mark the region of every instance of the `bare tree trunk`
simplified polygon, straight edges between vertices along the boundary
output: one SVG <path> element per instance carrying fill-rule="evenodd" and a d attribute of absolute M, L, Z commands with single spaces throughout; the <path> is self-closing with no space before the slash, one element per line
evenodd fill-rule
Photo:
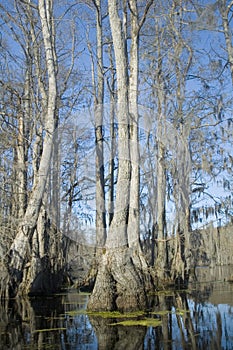
<path fill-rule="evenodd" d="M 55 62 L 55 49 L 52 40 L 53 35 L 51 27 L 52 17 L 52 2 L 47 0 L 44 2 L 43 0 L 39 0 L 39 7 L 38 7 L 42 30 L 46 60 L 46 66 L 48 77 L 48 98 L 45 121 L 45 125 L 44 129 L 46 133 L 43 144 L 43 149 L 37 174 L 36 173 L 34 184 L 23 219 L 20 225 L 17 233 L 9 253 L 9 285 L 10 291 L 13 295 L 17 294 L 30 292 L 31 285 L 36 277 L 30 262 L 32 256 L 33 246 L 33 242 L 32 238 L 37 225 L 43 198 L 46 187 L 49 172 L 53 146 L 54 126 L 54 122 L 56 110 L 57 94 Z M 31 269 L 29 281 L 25 276 L 29 275 L 27 269 Z"/>
<path fill-rule="evenodd" d="M 27 203 L 27 169 L 26 164 L 27 154 L 26 156 L 27 150 L 27 143 L 25 129 L 25 116 L 21 113 L 19 113 L 18 120 L 18 133 L 16 149 L 16 155 L 17 159 L 16 164 L 16 187 L 18 195 L 16 200 L 18 209 L 17 216 L 18 219 L 22 219 L 26 209 Z"/>
<path fill-rule="evenodd" d="M 118 144 L 118 155 L 119 161 L 118 178 L 116 196 L 115 210 L 113 219 L 107 240 L 107 246 L 112 247 L 127 246 L 128 242 L 127 229 L 129 210 L 130 188 L 131 171 L 129 137 L 129 119 L 128 96 L 128 83 L 127 62 L 125 42 L 125 38 L 121 27 L 122 25 L 117 12 L 117 1 L 109 2 L 109 12 L 111 28 L 113 39 L 116 64 L 117 77 L 118 99 L 118 108 L 117 112 L 118 124 L 118 133 L 119 137 Z"/>
<path fill-rule="evenodd" d="M 55 117 L 55 130 L 53 142 L 52 160 L 51 161 L 52 164 L 51 169 L 51 173 L 50 186 L 49 191 L 51 196 L 50 203 L 50 218 L 55 226 L 56 226 L 58 231 L 60 231 L 60 204 L 61 200 L 60 195 L 60 188 L 61 184 L 60 179 L 60 153 L 59 144 L 61 141 L 57 132 L 56 131 L 58 130 L 59 120 L 58 112 L 57 110 Z"/>
<path fill-rule="evenodd" d="M 111 82 L 109 87 L 110 93 L 110 143 L 111 141 L 110 146 L 109 169 L 109 196 L 108 205 L 109 221 L 109 225 L 110 227 L 114 214 L 114 186 L 115 178 L 114 180 L 115 160 L 116 139 L 115 124 L 115 99 L 114 95 L 115 91 L 115 79 L 114 68 L 112 50 L 112 44 L 109 49 L 110 66 L 111 72 Z"/>
<path fill-rule="evenodd" d="M 157 253 L 155 265 L 155 272 L 158 277 L 162 282 L 167 276 L 167 244 L 166 237 L 167 239 L 166 233 L 165 220 L 166 222 L 165 213 L 165 207 L 166 185 L 166 180 L 165 157 L 165 151 L 164 146 L 160 138 L 158 140 L 157 170 Z M 158 128 L 161 128 L 161 125 L 158 125 Z"/>
<path fill-rule="evenodd" d="M 129 96 L 128 59 L 126 51 L 126 42 L 124 21 L 120 17 L 118 11 L 118 2 L 116 0 L 108 2 L 109 15 L 113 41 L 116 63 L 118 98 L 117 120 L 118 118 L 118 156 L 119 160 L 118 177 L 116 192 L 115 209 L 102 257 L 102 260 L 98 272 L 94 289 L 88 305 L 89 309 L 128 310 L 136 308 L 145 308 L 147 304 L 146 288 L 149 281 L 149 276 L 140 258 L 137 250 L 132 249 L 131 244 L 133 240 L 129 236 L 130 202 L 132 174 L 132 169 L 130 147 L 130 136 L 129 127 L 130 123 L 129 106 Z M 137 191 L 138 187 L 133 190 Z M 134 138 L 137 138 L 134 133 Z"/>
<path fill-rule="evenodd" d="M 97 92 L 95 92 L 95 126 L 96 148 L 96 241 L 97 247 L 103 247 L 105 243 L 106 239 L 106 220 L 105 197 L 104 162 L 103 135 L 103 117 L 104 89 L 103 66 L 103 54 L 102 31 L 102 13 L 101 0 L 95 1 L 96 9 L 96 28 L 97 50 Z"/>
<path fill-rule="evenodd" d="M 233 53 L 232 36 L 232 32 L 230 26 L 230 21 L 228 17 L 230 12 L 230 15 L 232 11 L 232 7 L 233 5 L 231 1 L 228 6 L 226 0 L 223 0 L 218 2 L 221 15 L 222 19 L 223 32 L 225 37 L 226 47 L 228 58 L 230 68 L 232 83 L 233 85 Z"/>
<path fill-rule="evenodd" d="M 138 132 L 138 80 L 139 60 L 138 56 L 139 46 L 139 21 L 138 16 L 137 1 L 133 0 L 129 1 L 130 7 L 131 38 L 130 57 L 130 65 L 129 88 L 129 101 L 130 123 L 130 147 L 131 165 L 132 169 L 131 172 L 130 195 L 129 215 L 128 234 L 128 241 L 130 247 L 134 246 L 139 250 L 139 188 L 140 184 L 139 155 Z"/>
<path fill-rule="evenodd" d="M 176 98 L 177 104 L 175 126 L 179 131 L 179 135 L 180 141 L 175 145 L 176 153 L 176 157 L 174 169 L 174 198 L 176 206 L 177 224 L 177 230 L 176 243 L 177 253 L 174 257 L 171 267 L 173 278 L 182 279 L 182 283 L 188 279 L 190 260 L 190 246 L 189 241 L 190 227 L 189 216 L 190 204 L 190 171 L 189 144 L 188 142 L 190 130 L 189 121 L 185 120 L 184 107 L 186 78 L 192 62 L 192 50 L 189 45 L 184 39 L 182 35 L 181 27 L 175 23 L 174 16 L 172 15 L 170 22 L 171 28 L 173 35 L 173 44 L 175 55 L 175 72 L 177 84 L 176 89 Z M 185 49 L 188 52 L 186 60 L 183 60 L 181 51 Z M 176 3 L 174 3 L 172 10 L 174 14 L 176 10 Z M 181 19 L 182 17 L 182 8 L 181 10 Z"/>
<path fill-rule="evenodd" d="M 157 114 L 158 112 L 157 119 L 157 150 L 157 186 L 156 190 L 157 194 L 157 226 L 156 224 L 157 232 L 157 255 L 155 265 L 155 270 L 156 275 L 161 281 L 166 279 L 167 275 L 167 263 L 168 255 L 167 251 L 166 218 L 165 210 L 166 202 L 166 174 L 165 155 L 167 144 L 167 137 L 166 122 L 167 124 L 166 105 L 167 101 L 166 100 L 164 84 L 163 67 L 163 63 L 159 38 L 159 36 L 155 39 L 156 43 L 158 59 L 156 74 L 156 81 L 158 88 L 156 89 L 157 97 Z M 159 32 L 158 26 L 156 26 L 156 31 Z"/>

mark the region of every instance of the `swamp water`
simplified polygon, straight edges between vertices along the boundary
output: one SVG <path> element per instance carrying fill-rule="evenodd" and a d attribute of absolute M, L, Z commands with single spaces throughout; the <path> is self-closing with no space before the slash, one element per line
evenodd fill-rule
<path fill-rule="evenodd" d="M 11 300 L 0 306 L 0 349 L 9 350 L 34 349 L 95 350 L 93 349 L 110 350 L 114 349 L 118 350 L 187 349 L 233 349 L 233 284 L 226 281 L 233 272 L 233 267 L 206 268 L 200 268 L 196 270 L 197 282 L 190 283 L 189 288 L 185 291 L 163 291 L 151 296 L 151 310 L 143 312 L 136 312 L 122 316 L 116 313 L 90 314 L 85 311 L 89 295 L 82 293 L 78 293 L 74 290 L 69 290 L 59 295 L 45 298 L 32 298 L 19 301 Z"/>

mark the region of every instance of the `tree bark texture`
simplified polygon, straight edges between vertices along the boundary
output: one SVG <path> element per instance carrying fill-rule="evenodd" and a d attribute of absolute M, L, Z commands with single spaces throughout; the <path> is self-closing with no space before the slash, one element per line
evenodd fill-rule
<path fill-rule="evenodd" d="M 43 221 L 40 225 L 40 215 L 44 215 L 41 211 L 44 194 L 46 189 L 52 155 L 56 108 L 57 96 L 56 67 L 56 56 L 55 47 L 52 39 L 54 34 L 52 27 L 53 26 L 52 11 L 52 2 L 40 0 L 38 6 L 39 16 L 41 23 L 43 41 L 45 53 L 46 66 L 48 79 L 48 85 L 46 109 L 44 111 L 44 117 L 45 123 L 44 127 L 45 135 L 43 142 L 43 148 L 38 169 L 35 175 L 33 188 L 29 199 L 28 204 L 14 240 L 10 248 L 8 259 L 9 283 L 7 287 L 12 295 L 29 293 L 36 278 L 43 269 L 41 262 L 41 248 L 43 244 L 44 235 L 48 234 L 49 227 L 43 227 L 48 224 L 47 218 L 43 217 Z M 46 246 L 47 251 L 44 254 L 44 259 L 48 258 L 49 250 L 54 248 Z M 52 255 L 56 256 L 57 252 Z M 47 263 L 46 268 L 49 267 Z"/>
<path fill-rule="evenodd" d="M 94 310 L 131 310 L 136 308 L 143 309 L 147 307 L 147 290 L 149 285 L 151 286 L 150 276 L 144 258 L 141 253 L 139 243 L 139 209 L 138 198 L 139 194 L 138 145 L 137 127 L 138 119 L 137 106 L 138 36 L 138 31 L 134 32 L 134 40 L 131 47 L 132 63 L 130 80 L 128 74 L 128 59 L 125 28 L 126 15 L 125 8 L 121 20 L 118 10 L 118 1 L 108 1 L 109 15 L 116 63 L 117 83 L 117 95 L 118 101 L 116 114 L 118 123 L 118 176 L 116 188 L 116 194 L 114 214 L 112 219 L 107 238 L 105 247 L 103 251 L 93 292 L 89 301 L 88 308 Z M 136 177 L 132 180 L 132 174 Z M 132 2 L 132 6 L 137 4 Z M 133 17 L 135 14 L 132 10 Z M 135 29 L 136 24 L 132 27 Z"/>
<path fill-rule="evenodd" d="M 148 306 L 147 293 L 151 285 L 150 276 L 144 265 L 144 261 L 143 259 L 139 268 L 140 257 L 136 252 L 127 247 L 122 247 L 118 249 L 111 249 L 107 248 L 103 253 L 102 258 L 93 292 L 87 307 L 91 310 L 108 310 L 110 311 L 119 310 L 123 312 L 138 309 L 144 309 Z"/>
<path fill-rule="evenodd" d="M 104 158 L 103 135 L 103 114 L 104 110 L 103 106 L 104 100 L 104 93 L 103 58 L 102 27 L 102 7 L 101 0 L 96 0 L 96 33 L 97 55 L 97 83 L 95 89 L 95 103 L 95 126 L 96 148 L 96 241 L 97 247 L 103 247 L 105 243 L 106 239 L 106 219 L 105 196 L 104 171 Z"/>

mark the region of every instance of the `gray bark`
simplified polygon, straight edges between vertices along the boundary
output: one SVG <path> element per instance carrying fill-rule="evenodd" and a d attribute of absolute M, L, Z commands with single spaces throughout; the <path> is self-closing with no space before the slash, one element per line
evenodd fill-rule
<path fill-rule="evenodd" d="M 139 120 L 138 115 L 138 82 L 139 60 L 139 21 L 138 16 L 137 1 L 133 0 L 129 1 L 130 7 L 131 38 L 130 57 L 129 65 L 130 69 L 129 82 L 129 101 L 130 123 L 130 147 L 131 165 L 132 169 L 131 171 L 130 194 L 129 216 L 128 233 L 128 238 L 129 246 L 135 246 L 139 249 L 139 198 L 140 175 L 139 166 L 138 124 Z"/>
<path fill-rule="evenodd" d="M 128 59 L 126 48 L 125 26 L 118 13 L 118 2 L 116 0 L 108 2 L 109 15 L 116 62 L 118 102 L 116 111 L 118 123 L 118 178 L 116 188 L 116 192 L 115 209 L 105 246 L 102 253 L 102 260 L 100 264 L 93 292 L 88 304 L 88 308 L 98 310 L 102 309 L 113 310 L 117 309 L 122 311 L 129 310 L 136 308 L 143 309 L 147 307 L 147 300 L 146 289 L 150 283 L 150 279 L 145 262 L 138 249 L 133 249 L 132 244 L 136 237 L 138 243 L 138 231 L 137 226 L 133 227 L 136 231 L 135 237 L 129 228 L 132 220 L 130 211 L 131 199 L 133 197 L 132 206 L 138 209 L 138 185 L 134 183 L 135 188 L 132 188 L 132 167 L 130 135 L 129 125 L 131 124 L 129 109 L 135 112 L 136 103 L 135 98 L 137 91 L 135 91 L 130 96 L 132 103 L 130 106 L 129 97 L 129 80 L 127 67 Z M 132 75 L 131 79 L 131 87 L 137 89 L 137 65 L 137 55 L 132 62 L 136 65 L 131 69 L 136 69 L 136 74 L 131 70 Z M 137 147 L 137 119 L 133 131 L 131 135 Z M 134 165 L 136 170 L 138 167 L 138 157 Z M 136 226 L 138 222 L 139 217 L 137 212 L 136 217 Z M 131 197 L 132 191 L 135 191 L 135 196 Z M 132 52 L 137 54 L 137 47 Z M 125 20 L 125 10 L 123 17 Z M 139 178 L 136 174 L 137 182 Z"/>
<path fill-rule="evenodd" d="M 32 255 L 31 239 L 33 244 L 34 239 L 32 239 L 35 229 L 37 225 L 43 198 L 46 187 L 50 166 L 53 146 L 54 126 L 54 122 L 56 110 L 57 93 L 55 63 L 55 49 L 52 40 L 52 28 L 51 30 L 52 14 L 52 3 L 48 1 L 45 2 L 41 0 L 39 2 L 39 15 L 41 23 L 44 46 L 46 58 L 46 66 L 48 77 L 48 93 L 47 108 L 45 111 L 45 125 L 44 129 L 46 133 L 43 144 L 43 149 L 38 170 L 35 177 L 33 187 L 25 213 L 15 238 L 11 246 L 9 256 L 9 286 L 12 294 L 26 293 L 30 291 L 31 284 L 36 276 L 33 271 L 33 267 L 30 262 Z M 30 272 L 27 271 L 29 267 Z"/>
<path fill-rule="evenodd" d="M 109 169 L 109 201 L 108 205 L 109 221 L 109 226 L 110 226 L 113 218 L 114 210 L 114 176 L 116 145 L 115 119 L 115 99 L 114 95 L 115 91 L 115 81 L 114 66 L 113 62 L 112 45 L 111 45 L 109 49 L 110 66 L 111 72 L 111 82 L 109 87 L 110 93 L 110 143 L 110 148 Z"/>
<path fill-rule="evenodd" d="M 114 48 L 116 63 L 117 78 L 118 100 L 117 108 L 118 130 L 119 139 L 118 142 L 118 153 L 119 161 L 118 178 L 116 195 L 115 210 L 114 215 L 109 232 L 107 240 L 107 246 L 113 248 L 115 247 L 126 246 L 128 242 L 127 231 L 128 216 L 129 208 L 131 168 L 130 160 L 129 137 L 129 131 L 128 127 L 129 123 L 128 94 L 128 83 L 127 62 L 125 42 L 125 38 L 123 33 L 121 20 L 118 15 L 117 2 L 115 1 L 109 1 L 108 7 L 109 11 L 110 22 L 113 39 Z"/>
<path fill-rule="evenodd" d="M 223 33 L 224 33 L 226 45 L 227 52 L 230 69 L 231 75 L 232 83 L 233 85 L 233 55 L 232 36 L 232 30 L 231 30 L 228 16 L 232 11 L 233 2 L 231 1 L 227 6 L 227 4 L 226 0 L 223 0 L 218 2 L 219 4 L 220 13 L 222 18 Z"/>
<path fill-rule="evenodd" d="M 104 88 L 103 65 L 103 58 L 102 27 L 102 7 L 101 0 L 95 1 L 96 9 L 96 30 L 97 52 L 97 92 L 95 92 L 95 126 L 96 148 L 96 241 L 97 247 L 103 247 L 105 243 L 106 239 L 106 220 L 105 197 L 104 174 L 104 159 L 103 136 L 103 118 Z"/>
<path fill-rule="evenodd" d="M 165 212 L 166 198 L 166 174 L 165 155 L 167 144 L 167 132 L 166 128 L 167 116 L 166 106 L 167 102 L 166 100 L 164 84 L 163 67 L 163 63 L 160 44 L 159 37 L 156 37 L 156 43 L 158 60 L 156 74 L 156 79 L 157 87 L 156 91 L 157 95 L 157 106 L 158 104 L 157 113 L 157 135 L 156 139 L 158 147 L 157 156 L 157 186 L 156 190 L 157 196 L 157 214 L 157 254 L 155 266 L 156 274 L 160 280 L 164 280 L 167 276 L 167 257 L 166 224 L 166 216 Z M 159 32 L 158 26 L 156 26 L 156 31 Z"/>

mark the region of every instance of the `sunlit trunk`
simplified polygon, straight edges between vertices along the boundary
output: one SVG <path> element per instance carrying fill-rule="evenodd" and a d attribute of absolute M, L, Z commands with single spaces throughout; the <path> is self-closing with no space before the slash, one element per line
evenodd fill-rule
<path fill-rule="evenodd" d="M 43 148 L 37 173 L 36 173 L 32 190 L 22 221 L 19 226 L 18 231 L 10 249 L 9 256 L 9 285 L 10 291 L 13 295 L 23 293 L 28 293 L 36 276 L 30 261 L 32 257 L 33 248 L 39 249 L 33 246 L 34 237 L 32 238 L 36 229 L 49 174 L 52 154 L 54 133 L 57 96 L 55 61 L 55 49 L 52 42 L 51 22 L 52 10 L 51 3 L 39 0 L 39 16 L 41 21 L 43 38 L 46 57 L 46 65 L 48 76 L 48 97 L 44 129 L 46 133 L 43 142 Z"/>
<path fill-rule="evenodd" d="M 104 159 L 103 134 L 103 116 L 104 110 L 103 106 L 104 100 L 104 85 L 103 66 L 103 62 L 102 21 L 102 15 L 101 0 L 96 0 L 96 30 L 97 52 L 97 91 L 95 91 L 95 126 L 96 148 L 96 243 L 98 248 L 104 246 L 106 239 L 106 221 L 105 198 Z"/>
<path fill-rule="evenodd" d="M 225 37 L 226 47 L 228 58 L 231 75 L 232 83 L 233 85 L 233 54 L 232 35 L 232 31 L 230 27 L 230 20 L 232 20 L 228 18 L 230 12 L 231 15 L 232 9 L 232 4 L 231 2 L 228 6 L 226 0 L 223 0 L 218 2 L 222 19 L 222 23 L 224 36 Z"/>
<path fill-rule="evenodd" d="M 116 113 L 118 125 L 118 173 L 114 214 L 109 231 L 98 272 L 94 289 L 88 304 L 89 309 L 128 310 L 136 308 L 145 308 L 147 304 L 146 285 L 149 280 L 147 270 L 143 271 L 145 267 L 141 261 L 137 250 L 132 249 L 132 244 L 136 237 L 129 233 L 132 217 L 130 205 L 133 205 L 138 210 L 138 193 L 133 196 L 133 204 L 131 204 L 131 195 L 132 191 L 138 191 L 138 185 L 134 183 L 135 189 L 132 188 L 132 167 L 138 168 L 138 157 L 136 152 L 136 164 L 133 165 L 131 161 L 131 148 L 130 137 L 132 134 L 133 140 L 137 140 L 137 128 L 134 128 L 131 134 L 129 126 L 131 122 L 129 110 L 131 107 L 129 100 L 128 56 L 126 50 L 126 40 L 124 28 L 125 10 L 122 21 L 118 12 L 118 2 L 116 0 L 108 2 L 109 15 L 114 48 L 116 64 L 118 100 Z M 137 235 L 137 243 L 138 241 L 138 228 L 134 225 Z M 135 213 L 135 218 L 139 219 L 138 213 Z M 138 182 L 138 176 L 136 171 L 136 179 Z M 135 87 L 135 81 L 131 85 Z M 132 108 L 135 108 L 135 104 L 132 104 Z M 131 101 L 134 102 L 131 94 Z M 137 69 L 137 65 L 133 68 Z M 138 221 L 134 222 L 138 225 Z"/>
<path fill-rule="evenodd" d="M 156 190 L 156 225 L 155 234 L 157 234 L 156 247 L 157 251 L 155 253 L 156 257 L 155 266 L 155 273 L 160 280 L 165 280 L 168 275 L 167 266 L 167 261 L 168 257 L 167 246 L 166 217 L 166 189 L 167 185 L 166 181 L 166 152 L 168 145 L 167 139 L 168 139 L 166 124 L 168 122 L 166 113 L 167 111 L 167 99 L 166 99 L 164 83 L 163 63 L 161 51 L 161 44 L 158 35 L 155 39 L 155 43 L 157 50 L 158 59 L 156 72 L 155 73 L 155 83 L 157 87 L 156 91 L 157 103 L 157 126 L 156 141 L 157 145 L 156 164 L 156 175 L 157 179 Z M 159 32 L 158 25 L 156 25 L 156 32 Z"/>
<path fill-rule="evenodd" d="M 138 65 L 139 59 L 138 55 L 139 47 L 139 39 L 138 16 L 137 2 L 133 0 L 130 1 L 131 15 L 131 36 L 130 59 L 129 91 L 129 103 L 130 121 L 129 119 L 130 127 L 130 149 L 131 165 L 132 169 L 131 172 L 130 195 L 129 216 L 128 235 L 129 247 L 136 246 L 138 250 L 139 236 L 139 197 L 140 175 L 139 153 L 138 126 L 139 119 L 138 116 L 138 72 L 139 68 Z"/>

